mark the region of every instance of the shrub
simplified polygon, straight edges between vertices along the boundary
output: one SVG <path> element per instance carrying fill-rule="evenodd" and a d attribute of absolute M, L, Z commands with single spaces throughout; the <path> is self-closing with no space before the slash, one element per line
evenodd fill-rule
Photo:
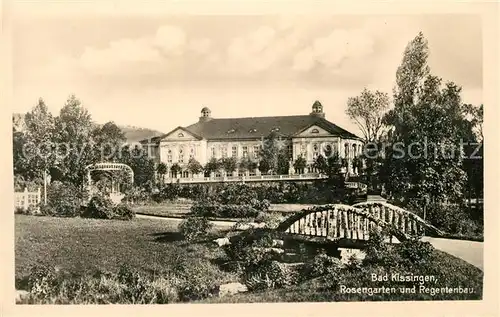
<path fill-rule="evenodd" d="M 434 249 L 432 245 L 428 242 L 425 242 L 413 239 L 402 242 L 397 247 L 397 248 L 402 258 L 407 261 L 411 264 L 420 264 L 424 262 L 428 261 Z"/>
<path fill-rule="evenodd" d="M 135 211 L 132 210 L 129 205 L 125 204 L 118 204 L 118 205 L 114 207 L 113 212 L 114 213 L 113 218 L 126 220 L 130 220 L 134 218 L 135 216 Z"/>
<path fill-rule="evenodd" d="M 294 284 L 298 278 L 291 269 L 277 261 L 271 260 L 265 260 L 259 262 L 256 264 L 248 267 L 245 272 L 244 281 L 249 290 L 253 291 L 258 290 L 262 290 L 282 287 Z"/>
<path fill-rule="evenodd" d="M 259 211 L 254 208 L 250 205 L 226 205 L 209 201 L 204 201 L 194 204 L 191 208 L 191 212 L 197 216 L 210 217 L 235 218 L 251 218 L 256 217 Z"/>
<path fill-rule="evenodd" d="M 266 212 L 260 211 L 262 212 L 259 212 L 255 219 L 255 222 L 260 223 L 265 223 L 267 228 L 269 228 L 273 229 L 277 228 L 279 224 L 283 221 L 284 217 L 279 213 L 274 212 Z"/>
<path fill-rule="evenodd" d="M 302 270 L 302 278 L 308 279 L 323 276 L 328 274 L 329 276 L 336 277 L 339 273 L 343 265 L 339 259 L 335 257 L 329 256 L 325 253 L 321 253 L 316 255 L 313 259 L 305 264 Z"/>
<path fill-rule="evenodd" d="M 217 293 L 219 285 L 223 282 L 223 273 L 213 264 L 208 259 L 202 258 L 196 258 L 190 257 L 188 253 L 183 253 L 178 256 L 173 255 L 174 261 L 172 268 L 173 268 L 173 273 L 179 280 L 178 289 L 179 299 L 182 301 L 197 300 L 213 296 Z"/>
<path fill-rule="evenodd" d="M 62 183 L 55 180 L 48 188 L 47 195 L 49 208 L 44 209 L 45 214 L 49 214 L 55 216 L 68 217 L 72 217 L 77 216 L 80 212 L 80 202 L 82 198 L 82 193 L 76 186 L 71 183 Z"/>
<path fill-rule="evenodd" d="M 33 215 L 38 214 L 40 209 L 32 205 L 31 205 L 26 208 L 25 208 L 18 206 L 14 208 L 14 213 L 17 214 Z"/>
<path fill-rule="evenodd" d="M 208 234 L 209 230 L 211 230 L 213 226 L 211 222 L 207 218 L 203 217 L 188 217 L 182 221 L 179 225 L 179 230 L 180 232 L 186 240 L 191 241 L 206 237 Z"/>
<path fill-rule="evenodd" d="M 98 194 L 93 196 L 89 202 L 85 210 L 82 214 L 82 217 L 88 218 L 107 219 L 114 219 L 114 205 L 110 198 L 102 194 Z"/>

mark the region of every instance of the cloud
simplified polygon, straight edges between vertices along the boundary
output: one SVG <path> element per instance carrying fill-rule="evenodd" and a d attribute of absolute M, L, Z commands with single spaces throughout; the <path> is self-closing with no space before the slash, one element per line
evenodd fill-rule
<path fill-rule="evenodd" d="M 293 62 L 292 69 L 298 71 L 310 71 L 318 64 L 331 70 L 337 69 L 345 59 L 355 59 L 368 56 L 374 53 L 374 48 L 375 42 L 373 38 L 362 29 L 355 29 L 351 30 L 341 29 L 336 29 L 325 37 L 317 38 L 308 46 L 296 53 Z"/>
<path fill-rule="evenodd" d="M 109 42 L 105 48 L 87 47 L 76 62 L 85 70 L 93 74 L 102 75 L 114 75 L 119 76 L 124 73 L 134 74 L 149 73 L 162 69 L 173 67 L 184 58 L 184 54 L 189 53 L 194 53 L 200 55 L 208 53 L 211 47 L 211 41 L 207 38 L 197 38 L 189 39 L 184 30 L 176 26 L 168 25 L 163 25 L 158 28 L 154 34 L 138 38 L 125 38 Z"/>

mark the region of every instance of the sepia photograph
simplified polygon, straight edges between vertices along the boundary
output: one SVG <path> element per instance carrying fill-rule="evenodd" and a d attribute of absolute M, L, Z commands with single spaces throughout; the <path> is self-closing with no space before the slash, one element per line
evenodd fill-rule
<path fill-rule="evenodd" d="M 12 155 L 12 163 L 15 288 L 15 306 L 35 305 L 316 303 L 335 302 L 483 301 L 485 237 L 483 104 L 487 106 L 483 84 L 484 32 L 481 14 L 354 14 L 340 13 L 204 14 L 171 13 L 153 14 L 88 11 L 51 15 L 10 6 L 12 66 Z"/>

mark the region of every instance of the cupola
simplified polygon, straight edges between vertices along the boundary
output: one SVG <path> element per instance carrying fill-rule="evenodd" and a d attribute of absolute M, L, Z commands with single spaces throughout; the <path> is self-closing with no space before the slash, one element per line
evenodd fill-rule
<path fill-rule="evenodd" d="M 201 115 L 199 119 L 200 122 L 206 122 L 211 120 L 212 119 L 211 114 L 211 112 L 209 108 L 207 107 L 203 107 L 201 111 Z"/>
<path fill-rule="evenodd" d="M 310 114 L 310 115 L 319 117 L 324 118 L 325 118 L 325 113 L 323 112 L 323 108 L 322 104 L 318 101 L 316 100 L 312 106 L 312 111 Z"/>

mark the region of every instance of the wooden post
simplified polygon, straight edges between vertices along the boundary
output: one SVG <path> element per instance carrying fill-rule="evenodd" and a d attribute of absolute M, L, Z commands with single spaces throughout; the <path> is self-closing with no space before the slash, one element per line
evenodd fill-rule
<path fill-rule="evenodd" d="M 348 219 L 348 213 L 347 211 L 343 211 L 343 216 L 345 224 L 344 229 L 344 237 L 346 238 L 350 238 L 349 226 Z"/>
<path fill-rule="evenodd" d="M 28 209 L 28 190 L 26 186 L 23 194 L 23 202 L 24 208 Z"/>

